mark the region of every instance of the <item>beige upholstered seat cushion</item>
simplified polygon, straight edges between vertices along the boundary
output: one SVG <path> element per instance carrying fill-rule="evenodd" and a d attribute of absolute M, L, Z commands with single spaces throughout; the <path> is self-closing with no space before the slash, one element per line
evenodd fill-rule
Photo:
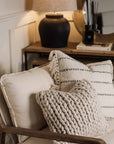
<path fill-rule="evenodd" d="M 54 141 L 52 140 L 45 139 L 30 137 L 32 138 L 27 139 L 25 142 L 21 143 L 18 144 L 54 144 Z M 44 132 L 49 132 L 49 128 L 48 127 L 42 130 Z"/>
<path fill-rule="evenodd" d="M 104 135 L 98 137 L 104 140 L 105 141 L 106 141 L 107 144 L 114 144 L 114 119 L 110 119 L 112 120 L 108 121 L 108 123 L 112 129 L 109 133 L 108 133 Z M 20 144 L 51 144 L 55 143 L 51 140 L 48 140 L 36 138 L 30 137 L 32 138 L 30 138 L 23 143 Z M 49 129 L 45 129 L 42 131 L 49 131 Z"/>
<path fill-rule="evenodd" d="M 34 94 L 42 90 L 49 90 L 51 86 L 52 84 L 53 86 L 53 80 L 48 72 L 48 70 L 47 69 L 37 68 L 39 67 L 27 71 L 11 74 L 7 74 L 1 77 L 1 86 L 3 94 L 9 109 L 10 113 L 14 126 L 19 127 L 37 129 L 39 129 L 45 126 L 46 124 L 46 123 L 43 117 L 41 109 L 37 105 Z M 22 138 L 20 137 L 19 136 L 19 140 L 22 141 Z"/>
<path fill-rule="evenodd" d="M 103 139 L 107 144 L 114 144 L 114 119 L 110 119 L 109 121 L 108 119 L 108 124 L 109 124 L 111 129 L 110 132 L 107 133 L 103 135 L 98 137 L 99 138 Z"/>
<path fill-rule="evenodd" d="M 30 137 L 32 138 L 30 138 L 23 143 L 18 143 L 21 144 L 54 144 L 52 140 L 49 140 L 37 138 Z"/>

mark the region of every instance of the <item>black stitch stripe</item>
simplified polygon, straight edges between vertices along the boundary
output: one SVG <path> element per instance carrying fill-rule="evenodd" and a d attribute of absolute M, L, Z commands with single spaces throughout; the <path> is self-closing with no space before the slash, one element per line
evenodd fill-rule
<path fill-rule="evenodd" d="M 60 82 L 61 84 L 66 83 L 73 83 L 77 81 L 78 80 L 65 80 L 67 81 L 62 81 Z"/>
<path fill-rule="evenodd" d="M 62 84 L 63 83 L 72 83 L 78 81 L 76 80 L 65 80 L 67 81 L 63 81 L 59 82 Z M 92 81 L 90 82 L 94 83 L 107 84 L 111 84 L 113 83 L 105 82 L 96 81 Z"/>
<path fill-rule="evenodd" d="M 114 109 L 114 106 L 100 106 L 103 108 L 110 108 Z"/>
<path fill-rule="evenodd" d="M 108 96 L 113 97 L 114 95 L 114 94 L 107 94 L 101 93 L 97 93 L 97 95 L 102 96 L 107 96 L 110 97 Z"/>
<path fill-rule="evenodd" d="M 95 72 L 98 73 L 102 73 L 113 74 L 111 72 L 105 71 L 93 71 L 95 74 Z"/>
<path fill-rule="evenodd" d="M 73 71 L 86 71 L 91 72 L 91 71 L 87 69 L 77 68 L 70 68 L 68 69 L 61 69 L 60 72 Z"/>
<path fill-rule="evenodd" d="M 60 72 L 73 71 L 86 71 L 91 72 L 91 70 L 86 69 L 74 68 L 70 68 L 68 69 L 61 69 Z M 98 73 L 102 73 L 105 74 L 103 73 L 108 74 L 113 74 L 111 72 L 101 71 L 95 71 L 94 72 Z"/>
<path fill-rule="evenodd" d="M 95 83 L 104 84 L 111 84 L 112 86 L 112 83 L 108 82 L 95 81 L 91 81 L 91 83 Z"/>
<path fill-rule="evenodd" d="M 88 65 L 88 67 L 95 66 L 99 66 L 106 65 L 113 66 L 111 64 L 107 63 L 105 64 L 92 64 Z"/>
<path fill-rule="evenodd" d="M 58 61 L 63 60 L 67 59 L 65 60 L 69 59 L 67 60 L 77 61 L 75 59 L 68 57 L 62 57 L 57 59 L 59 60 Z"/>

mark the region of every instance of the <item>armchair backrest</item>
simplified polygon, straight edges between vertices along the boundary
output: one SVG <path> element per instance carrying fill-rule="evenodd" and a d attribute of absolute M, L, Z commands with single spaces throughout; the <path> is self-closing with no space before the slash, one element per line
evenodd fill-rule
<path fill-rule="evenodd" d="M 15 125 L 12 121 L 11 118 L 10 114 L 11 112 L 11 109 L 8 107 L 8 103 L 5 96 L 5 100 L 4 97 L 5 94 L 3 89 L 5 88 L 8 89 L 7 93 L 11 93 L 8 95 L 12 96 L 10 95 L 12 94 L 15 98 L 16 92 L 17 94 L 22 91 L 23 93 L 20 93 L 20 98 L 22 99 L 24 98 L 23 95 L 25 94 L 29 99 L 28 101 L 26 98 L 25 103 L 28 103 L 27 108 L 29 105 L 32 106 L 27 112 L 32 113 L 32 116 L 35 116 L 35 114 L 39 116 L 38 118 L 38 126 L 37 124 L 36 128 L 39 127 L 38 130 L 42 125 L 46 125 L 46 124 L 42 119 L 41 110 L 37 111 L 37 112 L 31 112 L 35 109 L 33 106 L 33 98 L 31 93 L 33 93 L 38 90 L 48 89 L 53 83 L 53 81 L 51 77 L 49 76 L 48 69 L 48 64 L 47 66 L 39 67 L 43 69 L 42 70 L 35 68 L 29 71 L 23 72 L 16 74 L 9 74 L 5 76 L 6 80 L 7 81 L 4 81 L 5 86 L 4 88 L 3 81 L 1 77 L 1 83 L 2 91 L 0 90 L 0 114 L 2 118 L 3 123 L 2 126 L 10 126 Z M 36 122 L 36 118 L 34 118 L 30 116 L 31 124 L 30 129 L 33 125 L 33 129 Z M 22 139 L 20 136 L 19 142 L 22 142 L 25 138 L 23 137 Z M 22 82 L 22 86 L 20 86 L 19 87 L 20 88 L 18 92 L 17 88 L 18 88 L 18 84 L 21 85 L 21 81 Z M 29 86 L 28 91 L 25 85 L 27 85 Z M 18 106 L 18 102 L 19 94 L 18 97 L 16 100 Z M 14 136 L 13 135 L 13 140 L 17 139 Z M 46 83 L 45 84 L 45 80 L 46 78 L 46 81 L 50 81 Z M 24 110 L 25 114 L 26 116 L 26 112 Z M 32 88 L 33 86 L 33 90 L 32 92 Z M 40 123 L 41 125 L 40 127 L 39 125 Z M 18 125 L 16 126 L 20 127 L 22 126 L 18 126 Z M 28 128 L 30 127 L 26 127 L 24 128 Z M 16 79 L 16 82 L 12 82 L 15 81 Z M 9 108 L 10 110 L 10 113 L 9 112 Z M 22 115 L 21 118 L 23 119 Z M 27 81 L 25 80 L 26 78 L 27 80 Z M 14 87 L 14 90 L 11 90 L 13 89 Z M 38 109 L 36 110 L 40 109 L 36 107 Z M 43 83 L 44 81 L 44 84 L 41 83 Z M 11 88 L 10 86 L 11 83 Z M 3 75 L 2 77 L 4 77 Z M 38 81 L 39 79 L 39 83 Z M 10 87 L 11 89 L 9 89 Z M 3 91 L 3 93 L 1 92 Z M 2 94 L 4 93 L 4 95 Z M 12 100 L 11 102 L 13 102 Z M 7 105 L 6 103 L 7 101 Z M 29 116 L 28 114 L 27 116 Z M 28 84 L 29 83 L 31 84 Z M 22 94 L 22 97 L 21 95 Z"/>

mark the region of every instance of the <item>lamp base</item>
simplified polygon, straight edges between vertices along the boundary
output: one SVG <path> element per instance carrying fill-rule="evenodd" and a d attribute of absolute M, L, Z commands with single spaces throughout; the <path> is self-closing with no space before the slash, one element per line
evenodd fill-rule
<path fill-rule="evenodd" d="M 48 14 L 50 15 L 46 15 L 46 17 L 42 20 L 41 21 L 39 25 L 39 31 L 41 39 L 41 42 L 43 47 L 52 48 L 57 48 L 66 47 L 67 45 L 68 38 L 70 30 L 70 26 L 68 21 L 62 16 L 64 15 L 58 14 Z"/>

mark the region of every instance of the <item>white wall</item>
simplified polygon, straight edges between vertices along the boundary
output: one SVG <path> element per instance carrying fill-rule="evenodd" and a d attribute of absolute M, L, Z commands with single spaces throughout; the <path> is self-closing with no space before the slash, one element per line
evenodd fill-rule
<path fill-rule="evenodd" d="M 0 0 L 0 16 L 2 16 L 14 13 L 19 12 L 21 12 L 25 10 L 25 0 Z"/>
<path fill-rule="evenodd" d="M 22 57 L 21 51 L 22 49 L 23 48 L 29 45 L 30 43 L 35 41 L 36 31 L 36 27 L 37 23 L 36 19 L 37 15 L 33 14 L 33 12 L 22 12 L 14 14 L 13 14 L 5 16 L 3 19 L 3 16 L 0 20 L 0 74 L 5 73 L 13 72 L 22 70 L 21 69 Z"/>
<path fill-rule="evenodd" d="M 33 12 L 27 12 L 26 9 L 28 3 L 28 1 L 30 5 L 30 0 L 28 0 L 27 4 L 26 5 L 26 0 L 0 0 L 0 75 L 7 73 L 19 71 L 21 70 L 22 56 L 21 52 L 23 48 L 27 46 L 32 42 L 36 41 L 35 37 L 36 35 L 36 27 L 37 23 L 38 15 Z"/>

